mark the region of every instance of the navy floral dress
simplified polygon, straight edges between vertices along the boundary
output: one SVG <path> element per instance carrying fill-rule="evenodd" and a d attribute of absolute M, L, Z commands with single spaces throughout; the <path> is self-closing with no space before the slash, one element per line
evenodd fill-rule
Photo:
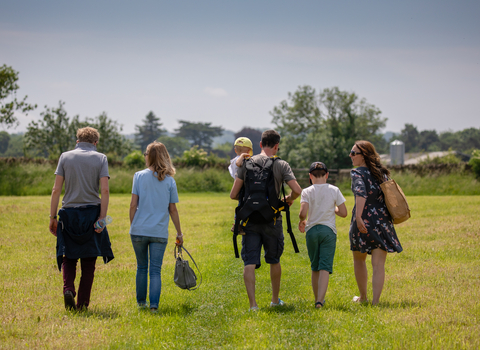
<path fill-rule="evenodd" d="M 358 230 L 355 215 L 356 207 L 353 208 L 352 217 L 349 235 L 350 238 L 351 250 L 371 254 L 371 250 L 379 248 L 388 252 L 401 252 L 403 249 L 397 237 L 393 223 L 384 201 L 383 193 L 378 182 L 367 167 L 359 167 L 356 169 L 351 170 L 352 190 L 355 197 L 359 196 L 367 199 L 362 214 L 362 218 L 367 229 L 367 233 L 362 233 Z"/>

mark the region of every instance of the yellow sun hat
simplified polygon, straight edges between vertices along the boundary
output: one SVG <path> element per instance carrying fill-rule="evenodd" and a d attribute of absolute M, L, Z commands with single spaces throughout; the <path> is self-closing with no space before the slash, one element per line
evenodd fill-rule
<path fill-rule="evenodd" d="M 253 148 L 252 143 L 250 139 L 246 137 L 240 137 L 235 140 L 234 146 L 238 146 L 250 148 L 250 155 L 253 156 Z"/>

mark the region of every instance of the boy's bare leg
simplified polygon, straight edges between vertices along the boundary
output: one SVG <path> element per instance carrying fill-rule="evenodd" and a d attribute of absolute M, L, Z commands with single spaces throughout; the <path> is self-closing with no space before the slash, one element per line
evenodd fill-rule
<path fill-rule="evenodd" d="M 325 270 L 320 270 L 319 273 L 318 285 L 317 286 L 318 290 L 316 302 L 321 302 L 322 304 L 325 300 L 326 292 L 328 287 L 329 279 L 329 272 Z"/>
<path fill-rule="evenodd" d="M 311 278 L 312 288 L 314 295 L 315 302 L 319 301 L 318 300 L 318 293 L 319 287 L 318 289 L 319 283 L 319 275 L 320 275 L 319 271 L 313 271 L 312 269 L 312 274 Z"/>

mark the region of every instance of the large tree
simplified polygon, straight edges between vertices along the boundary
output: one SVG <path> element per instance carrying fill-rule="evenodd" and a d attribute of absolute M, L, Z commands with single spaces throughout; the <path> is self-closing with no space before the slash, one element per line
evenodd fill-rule
<path fill-rule="evenodd" d="M 180 157 L 183 155 L 184 151 L 188 150 L 190 149 L 190 145 L 189 141 L 184 138 L 180 137 L 162 136 L 158 138 L 159 142 L 163 143 L 166 147 L 168 151 L 171 158 Z"/>
<path fill-rule="evenodd" d="M 18 120 L 14 114 L 17 111 L 28 114 L 28 111 L 35 109 L 37 106 L 26 103 L 27 95 L 21 100 L 17 100 L 16 92 L 19 88 L 18 82 L 18 73 L 11 67 L 4 64 L 4 65 L 0 67 L 0 124 L 3 124 L 9 127 L 18 125 Z"/>
<path fill-rule="evenodd" d="M 337 88 L 325 89 L 319 94 L 310 86 L 300 86 L 296 92 L 288 94 L 288 99 L 281 102 L 279 106 L 275 107 L 271 113 L 273 122 L 282 136 L 280 156 L 289 162 L 294 167 L 308 167 L 312 161 L 323 161 L 331 168 L 346 168 L 351 167 L 351 162 L 348 156 L 349 151 L 356 140 L 363 139 L 368 140 L 375 144 L 383 144 L 382 135 L 378 132 L 385 126 L 386 118 L 379 117 L 381 113 L 378 108 L 361 99 L 354 93 L 342 91 Z"/>
<path fill-rule="evenodd" d="M 223 128 L 218 126 L 211 126 L 211 123 L 206 123 L 198 122 L 198 123 L 179 120 L 179 123 L 182 125 L 177 129 L 175 129 L 176 133 L 176 136 L 182 137 L 186 139 L 190 142 L 191 147 L 196 146 L 205 150 L 210 151 L 213 142 L 213 138 L 217 136 L 221 136 L 223 132 Z"/>
<path fill-rule="evenodd" d="M 112 159 L 119 159 L 130 152 L 132 148 L 131 143 L 121 134 L 122 126 L 117 124 L 117 122 L 109 119 L 104 112 L 95 118 L 87 118 L 83 121 L 80 120 L 78 115 L 72 118 L 68 117 L 64 107 L 64 102 L 59 101 L 59 107 L 53 108 L 45 107 L 45 111 L 40 114 L 43 118 L 38 121 L 33 121 L 28 125 L 24 140 L 24 147 L 29 156 L 41 156 L 56 159 L 64 152 L 73 149 L 76 143 L 76 133 L 79 128 L 90 126 L 98 130 L 100 134 L 100 138 L 97 148 L 98 151 L 106 154 Z"/>
<path fill-rule="evenodd" d="M 436 131 L 437 130 L 424 130 L 419 133 L 419 145 L 418 143 L 419 150 L 426 151 L 440 151 L 441 149 L 441 145 L 439 137 Z"/>
<path fill-rule="evenodd" d="M 97 145 L 97 150 L 102 153 L 108 155 L 110 159 L 119 160 L 131 152 L 134 146 L 132 142 L 126 139 L 121 133 L 123 126 L 116 121 L 109 118 L 105 112 L 94 118 L 86 118 L 83 122 L 79 121 L 78 116 L 74 117 L 73 124 L 73 128 L 75 131 L 75 136 L 78 128 L 89 126 L 97 129 L 100 134 L 100 139 Z"/>
<path fill-rule="evenodd" d="M 42 119 L 30 122 L 27 127 L 27 131 L 24 137 L 24 147 L 27 155 L 32 156 L 38 156 L 56 159 L 64 152 L 72 149 L 75 144 L 75 131 L 64 107 L 65 102 L 59 101 L 58 107 L 51 107 L 45 106 L 45 111 L 41 113 Z"/>
<path fill-rule="evenodd" d="M 400 135 L 399 134 L 399 139 L 404 142 L 405 146 L 405 152 L 409 152 L 416 151 L 418 150 L 418 146 L 420 139 L 420 135 L 417 129 L 413 124 L 408 124 L 408 123 L 404 125 L 404 129 L 402 129 Z"/>
<path fill-rule="evenodd" d="M 156 117 L 154 113 L 151 110 L 146 116 L 144 120 L 142 125 L 135 125 L 136 132 L 135 137 L 136 144 L 140 146 L 141 150 L 145 150 L 148 145 L 152 142 L 156 140 L 161 136 L 167 132 L 161 128 L 160 118 Z"/>

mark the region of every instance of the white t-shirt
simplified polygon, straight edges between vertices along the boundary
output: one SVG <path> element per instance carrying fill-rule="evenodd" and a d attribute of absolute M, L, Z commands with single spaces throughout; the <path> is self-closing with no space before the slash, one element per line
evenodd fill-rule
<path fill-rule="evenodd" d="M 236 162 L 239 157 L 239 156 L 234 157 L 236 158 L 231 159 L 230 164 L 230 166 L 228 168 L 229 172 L 233 179 L 235 179 L 236 173 L 238 168 L 236 164 Z"/>
<path fill-rule="evenodd" d="M 331 228 L 333 232 L 337 233 L 335 221 L 335 207 L 340 205 L 345 202 L 345 199 L 341 192 L 337 187 L 330 184 L 315 184 L 303 189 L 301 196 L 301 203 L 305 202 L 309 204 L 308 214 L 306 226 L 306 231 L 316 225 L 325 225 Z"/>

